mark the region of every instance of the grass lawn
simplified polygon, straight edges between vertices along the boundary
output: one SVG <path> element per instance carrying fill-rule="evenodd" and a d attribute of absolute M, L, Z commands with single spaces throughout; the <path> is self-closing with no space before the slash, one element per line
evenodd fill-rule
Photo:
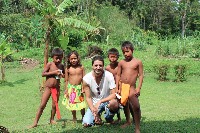
<path fill-rule="evenodd" d="M 51 101 L 49 101 L 45 110 L 39 122 L 39 127 L 32 129 L 27 129 L 28 126 L 32 124 L 38 107 L 39 107 L 40 101 L 39 83 L 38 82 L 42 80 L 41 75 L 42 68 L 27 69 L 13 68 L 6 71 L 6 76 L 7 82 L 0 85 L 0 98 L 1 96 L 0 105 L 0 125 L 8 128 L 10 132 L 89 132 L 93 133 L 106 132 L 127 132 L 133 132 L 134 126 L 130 126 L 124 129 L 120 129 L 119 126 L 125 122 L 125 118 L 122 110 L 121 112 L 122 122 L 117 125 L 111 125 L 95 126 L 91 128 L 83 128 L 80 121 L 81 117 L 80 112 L 77 112 L 77 117 L 79 120 L 76 124 L 71 121 L 72 117 L 71 112 L 65 109 L 65 108 L 61 103 L 63 95 L 63 89 L 62 87 L 59 105 L 61 112 L 62 119 L 58 123 L 57 125 L 49 125 L 48 123 L 50 115 Z M 141 133 L 159 133 L 157 132 L 168 133 L 177 132 L 184 133 L 188 132 L 195 133 L 200 133 L 200 103 L 199 105 L 200 97 L 200 76 L 190 76 L 186 82 L 178 83 L 170 80 L 166 82 L 160 82 L 155 79 L 156 75 L 152 73 L 146 73 L 145 76 L 143 86 L 141 91 L 140 102 L 142 112 L 141 129 Z"/>

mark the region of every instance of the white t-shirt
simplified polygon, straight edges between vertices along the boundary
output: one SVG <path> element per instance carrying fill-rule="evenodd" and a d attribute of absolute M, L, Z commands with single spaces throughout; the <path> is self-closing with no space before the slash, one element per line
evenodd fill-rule
<path fill-rule="evenodd" d="M 110 95 L 110 91 L 116 87 L 115 81 L 113 75 L 113 74 L 106 70 L 104 70 L 104 73 L 101 80 L 99 85 L 97 84 L 93 75 L 92 76 L 92 72 L 89 73 L 84 76 L 83 79 L 87 84 L 90 88 L 91 95 L 93 103 L 94 104 L 95 104 L 101 99 L 108 97 Z M 99 86 L 100 94 L 99 96 L 98 92 L 97 88 L 98 88 Z"/>

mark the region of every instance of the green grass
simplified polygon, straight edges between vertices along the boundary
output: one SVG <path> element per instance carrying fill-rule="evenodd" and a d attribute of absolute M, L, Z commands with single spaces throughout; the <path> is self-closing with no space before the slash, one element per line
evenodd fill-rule
<path fill-rule="evenodd" d="M 80 121 L 76 123 L 71 122 L 72 116 L 70 111 L 66 110 L 64 106 L 61 105 L 62 95 L 60 97 L 60 107 L 62 119 L 57 125 L 49 125 L 48 122 L 50 114 L 51 104 L 51 100 L 49 101 L 47 106 L 39 122 L 39 127 L 32 129 L 27 129 L 28 126 L 32 124 L 38 107 L 40 102 L 40 98 L 39 85 L 38 81 L 41 81 L 41 68 L 37 68 L 30 70 L 21 69 L 9 69 L 6 76 L 7 78 L 7 82 L 1 85 L 0 93 L 1 99 L 0 103 L 1 107 L 1 111 L 0 118 L 1 118 L 0 125 L 7 127 L 11 132 L 96 132 L 133 132 L 133 125 L 129 127 L 122 130 L 118 127 L 126 120 L 124 116 L 123 111 L 121 111 L 122 121 L 119 125 L 104 125 L 100 127 L 96 126 L 88 129 L 83 128 Z M 199 90 L 200 82 L 200 76 L 190 76 L 186 82 L 178 83 L 170 81 L 164 82 L 160 82 L 156 80 L 154 74 L 149 73 L 145 75 L 144 83 L 141 92 L 140 101 L 142 113 L 141 128 L 141 132 L 151 132 L 155 133 L 160 132 L 189 132 L 193 133 L 196 132 L 200 132 L 200 103 L 199 105 L 200 97 L 200 88 Z M 80 112 L 77 112 L 77 117 L 80 119 L 81 117 Z M 63 124 L 64 120 L 67 123 Z M 62 89 L 61 95 L 63 91 Z"/>
<path fill-rule="evenodd" d="M 199 90 L 200 82 L 200 69 L 199 71 L 200 62 L 191 58 L 183 58 L 179 59 L 175 58 L 157 58 L 155 55 L 155 46 L 151 46 L 145 51 L 135 51 L 134 56 L 142 60 L 144 65 L 145 75 L 143 86 L 141 91 L 140 102 L 142 114 L 141 127 L 141 132 L 144 133 L 170 133 L 175 132 L 186 133 L 184 132 L 196 133 L 200 132 L 200 88 Z M 81 118 L 80 112 L 77 112 L 77 117 L 79 120 L 76 124 L 71 121 L 72 117 L 71 112 L 67 110 L 61 103 L 63 96 L 63 87 L 62 88 L 59 104 L 62 118 L 57 125 L 48 125 L 50 115 L 51 105 L 51 99 L 48 103 L 39 122 L 39 127 L 32 129 L 27 129 L 27 127 L 33 123 L 41 99 L 41 95 L 39 89 L 42 80 L 41 73 L 43 68 L 41 63 L 38 67 L 31 69 L 21 68 L 18 62 L 11 62 L 6 64 L 6 82 L 0 84 L 0 126 L 4 126 L 8 128 L 10 132 L 89 132 L 93 133 L 106 132 L 127 132 L 125 133 L 133 132 L 134 125 L 124 129 L 120 129 L 119 126 L 125 122 L 125 117 L 123 111 L 121 111 L 122 122 L 117 125 L 111 125 L 95 126 L 91 128 L 83 128 L 80 120 Z M 186 82 L 173 82 L 174 78 L 173 68 L 171 69 L 168 78 L 169 80 L 165 82 L 160 82 L 156 80 L 157 76 L 152 70 L 153 69 L 153 65 L 159 63 L 167 63 L 172 66 L 178 63 L 182 63 L 188 65 L 187 78 Z M 82 61 L 87 73 L 91 70 L 91 59 L 86 59 Z M 108 59 L 105 59 L 105 65 L 108 65 Z M 14 56 L 19 57 L 21 53 L 18 53 Z M 120 59 L 122 59 L 122 54 L 120 54 Z M 33 51 L 30 55 L 34 55 Z M 24 55 L 28 54 L 26 51 Z M 62 87 L 63 86 L 63 80 L 62 79 Z"/>

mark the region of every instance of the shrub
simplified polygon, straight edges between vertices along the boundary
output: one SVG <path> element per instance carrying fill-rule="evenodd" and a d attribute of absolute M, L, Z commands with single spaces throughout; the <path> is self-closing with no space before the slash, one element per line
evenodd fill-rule
<path fill-rule="evenodd" d="M 177 82 L 182 82 L 186 80 L 186 69 L 187 69 L 186 65 L 175 65 L 174 67 L 176 79 L 174 80 Z"/>
<path fill-rule="evenodd" d="M 160 56 L 167 57 L 171 55 L 171 52 L 170 47 L 167 43 L 163 42 L 165 44 L 163 45 L 159 44 L 156 49 L 156 54 Z"/>
<path fill-rule="evenodd" d="M 90 58 L 96 55 L 100 55 L 104 57 L 104 53 L 100 47 L 96 46 L 88 46 L 88 57 L 90 57 Z"/>
<path fill-rule="evenodd" d="M 154 66 L 154 70 L 156 73 L 157 75 L 158 73 L 158 80 L 162 81 L 166 81 L 167 80 L 167 76 L 169 71 L 169 65 L 161 64 L 163 65 L 156 65 Z"/>

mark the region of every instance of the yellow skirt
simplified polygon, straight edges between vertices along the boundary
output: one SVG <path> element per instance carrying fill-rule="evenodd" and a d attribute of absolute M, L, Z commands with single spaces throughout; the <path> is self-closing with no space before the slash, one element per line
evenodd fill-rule
<path fill-rule="evenodd" d="M 80 110 L 84 108 L 86 108 L 86 104 L 84 96 L 82 92 L 82 85 L 74 85 L 68 84 L 67 88 L 69 89 L 67 89 L 69 96 L 70 97 L 66 97 L 66 95 L 64 95 L 64 97 L 62 101 L 62 103 L 65 107 L 66 106 L 67 109 L 72 110 Z"/>

